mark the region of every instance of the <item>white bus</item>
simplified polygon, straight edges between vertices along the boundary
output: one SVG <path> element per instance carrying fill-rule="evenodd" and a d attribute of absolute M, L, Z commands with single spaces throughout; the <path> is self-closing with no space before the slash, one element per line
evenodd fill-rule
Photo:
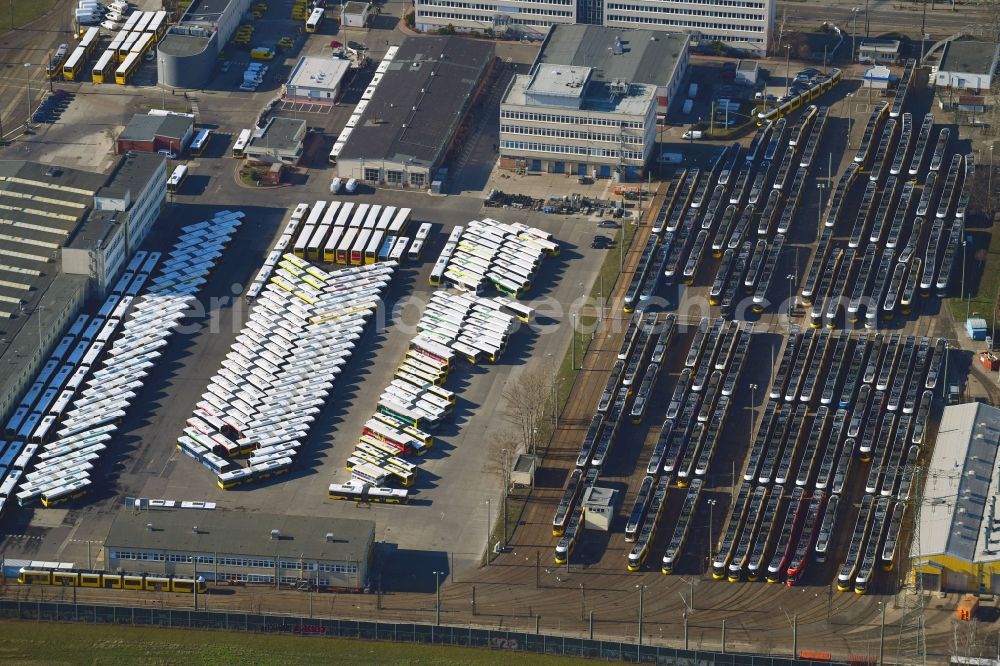
<path fill-rule="evenodd" d="M 173 193 L 177 193 L 185 180 L 188 172 L 188 166 L 181 164 L 176 167 L 168 179 L 166 187 L 168 192 Z"/>
<path fill-rule="evenodd" d="M 234 158 L 243 158 L 245 155 L 245 150 L 251 138 L 252 133 L 250 129 L 243 129 L 239 134 L 232 148 L 232 154 Z"/>

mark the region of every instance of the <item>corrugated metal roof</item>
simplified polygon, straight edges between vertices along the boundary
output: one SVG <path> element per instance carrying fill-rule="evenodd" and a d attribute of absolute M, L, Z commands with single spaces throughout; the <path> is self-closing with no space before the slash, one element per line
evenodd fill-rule
<path fill-rule="evenodd" d="M 979 402 L 945 407 L 940 425 L 933 455 L 928 465 L 920 510 L 919 540 L 915 537 L 911 549 L 912 557 L 920 559 L 939 554 L 948 554 L 968 562 L 1000 560 L 1000 530 L 993 519 L 998 489 L 997 452 L 1000 445 L 1000 409 Z"/>

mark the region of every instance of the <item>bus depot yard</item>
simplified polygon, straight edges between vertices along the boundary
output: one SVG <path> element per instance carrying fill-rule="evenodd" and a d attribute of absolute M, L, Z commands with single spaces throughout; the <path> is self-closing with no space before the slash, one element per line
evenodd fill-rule
<path fill-rule="evenodd" d="M 945 398 L 968 365 L 943 298 L 966 292 L 966 224 L 977 196 L 971 187 L 983 161 L 931 102 L 913 60 L 903 64 L 894 96 L 865 101 L 848 70 L 834 69 L 760 117 L 760 126 L 739 142 L 704 142 L 624 222 L 633 240 L 608 252 L 595 242 L 593 221 L 509 207 L 482 207 L 483 196 L 447 196 L 360 184 L 332 194 L 328 157 L 358 109 L 351 105 L 277 113 L 307 119 L 310 138 L 293 188 L 245 188 L 236 181 L 231 142 L 255 124 L 259 110 L 285 64 L 275 57 L 257 93 L 237 92 L 225 72 L 214 70 L 207 88 L 185 95 L 148 86 L 140 74 L 117 86 L 65 83 L 75 96 L 59 120 L 22 143 L 24 159 L 68 158 L 81 165 L 105 161 L 102 121 L 118 127 L 129 110 L 164 106 L 198 114 L 189 162 L 168 162 L 170 206 L 106 295 L 74 319 L 41 364 L 6 425 L 2 483 L 5 560 L 71 564 L 74 571 L 107 568 L 106 537 L 126 498 L 149 498 L 148 522 L 158 529 L 157 505 L 187 500 L 192 527 L 202 511 L 374 520 L 375 540 L 368 594 L 319 602 L 321 613 L 427 621 L 443 603 L 446 621 L 585 633 L 595 614 L 601 634 L 692 642 L 715 650 L 727 620 L 730 647 L 787 653 L 792 633 L 841 655 L 866 651 L 851 641 L 878 639 L 878 605 L 906 583 L 915 511 Z M 131 589 L 150 590 L 161 604 L 191 604 L 194 576 L 210 579 L 193 601 L 219 608 L 304 612 L 305 596 L 292 585 L 230 588 L 199 564 L 133 588 L 71 591 L 93 600 L 123 600 Z M 539 445 L 531 492 L 507 486 L 516 454 Z M 285 30 L 287 8 L 270 3 L 247 45 Z M 21 598 L 68 599 L 70 590 L 12 585 Z M 375 62 L 395 52 L 375 29 L 362 35 Z M 361 67 L 347 86 L 347 100 L 364 95 L 375 74 Z M 127 36 L 107 60 L 147 63 Z M 303 54 L 329 55 L 328 37 L 296 38 Z M 99 43 L 77 59 L 94 72 L 112 46 Z M 907 624 L 904 592 L 886 612 L 897 633 Z M 539 175 L 539 184 L 567 193 L 565 177 Z M 512 403 L 533 392 L 533 418 Z M 65 141 L 78 120 L 90 141 Z M 274 583 L 271 570 L 239 582 Z M 223 59 L 244 65 L 234 44 Z M 927 608 L 928 623 L 948 610 Z"/>

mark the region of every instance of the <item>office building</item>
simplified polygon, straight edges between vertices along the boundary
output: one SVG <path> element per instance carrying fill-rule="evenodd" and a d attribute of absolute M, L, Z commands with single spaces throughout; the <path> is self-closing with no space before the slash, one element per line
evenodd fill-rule
<path fill-rule="evenodd" d="M 154 110 L 146 114 L 134 114 L 128 124 L 118 137 L 116 143 L 117 154 L 124 154 L 130 151 L 152 153 L 163 151 L 171 152 L 175 157 L 180 156 L 187 147 L 194 135 L 194 115 Z"/>
<path fill-rule="evenodd" d="M 760 54 L 766 53 L 772 35 L 776 0 L 512 0 L 477 2 L 462 0 L 415 0 L 415 24 L 418 30 L 429 31 L 449 26 L 461 31 L 511 33 L 519 37 L 541 38 L 551 26 L 579 23 L 616 28 L 638 28 L 683 34 L 696 43 L 718 41 L 732 47 Z"/>
<path fill-rule="evenodd" d="M 665 113 L 683 80 L 688 64 L 685 37 L 646 30 L 614 30 L 597 26 L 574 25 L 553 27 L 543 44 L 530 73 L 515 76 L 501 101 L 500 136 L 501 167 L 517 171 L 561 173 L 627 179 L 640 178 L 656 144 L 657 116 Z"/>
<path fill-rule="evenodd" d="M 185 509 L 137 511 L 125 508 L 115 516 L 104 544 L 104 561 L 106 570 L 162 575 L 199 576 L 210 582 L 276 585 L 332 591 L 361 592 L 368 584 L 374 546 L 374 521 L 277 515 L 220 510 L 200 511 Z"/>

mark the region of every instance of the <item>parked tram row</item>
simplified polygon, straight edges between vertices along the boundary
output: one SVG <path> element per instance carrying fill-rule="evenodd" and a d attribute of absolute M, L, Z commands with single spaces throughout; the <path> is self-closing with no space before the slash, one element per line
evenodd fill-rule
<path fill-rule="evenodd" d="M 810 106 L 792 126 L 785 117 L 760 127 L 746 152 L 736 143 L 724 150 L 706 171 L 695 168 L 682 172 L 658 212 L 651 236 L 640 258 L 639 267 L 626 293 L 624 309 L 629 312 L 646 302 L 655 292 L 662 278 L 669 284 L 677 280 L 688 285 L 693 284 L 709 251 L 719 261 L 709 294 L 710 304 L 720 306 L 723 316 L 731 316 L 739 294 L 752 295 L 754 311 L 763 312 L 776 266 L 804 191 L 807 178 L 826 125 L 828 108 Z"/>
<path fill-rule="evenodd" d="M 854 325 L 863 319 L 865 329 L 878 329 L 881 322 L 910 314 L 918 295 L 943 297 L 950 293 L 952 275 L 961 258 L 958 254 L 964 235 L 964 220 L 969 202 L 974 172 L 974 156 L 955 154 L 948 158 L 950 130 L 944 127 L 935 135 L 933 114 L 927 114 L 917 129 L 909 112 L 891 116 L 901 104 L 899 96 L 892 107 L 881 101 L 871 114 L 852 164 L 842 174 L 826 211 L 823 229 L 798 299 L 807 308 L 811 326 L 834 328 L 843 321 Z M 850 227 L 847 239 L 835 239 L 838 225 Z M 844 203 L 861 201 L 856 214 L 851 217 Z"/>
<path fill-rule="evenodd" d="M 23 476 L 17 498 L 20 506 L 39 501 L 45 506 L 51 506 L 83 495 L 92 483 L 91 473 L 141 388 L 144 380 L 173 330 L 184 316 L 192 300 L 243 217 L 243 213 L 222 211 L 211 220 L 186 227 L 155 279 L 147 280 L 159 259 L 159 253 L 139 253 L 132 260 L 98 314 L 82 334 L 84 338 L 94 332 L 94 341 L 85 339 L 78 343 L 70 357 L 82 355 L 74 372 L 65 379 L 65 387 L 32 433 L 32 442 L 23 448 Z M 79 320 L 69 335 L 78 335 L 84 324 Z M 30 472 L 31 459 L 36 450 L 38 460 Z M 112 341 L 120 321 L 122 332 Z M 33 413 L 27 421 L 38 421 Z M 53 431 L 58 437 L 50 442 Z M 88 385 L 80 390 L 85 379 Z"/>
<path fill-rule="evenodd" d="M 894 565 L 902 515 L 910 496 L 932 405 L 946 355 L 945 341 L 911 336 L 842 332 L 794 328 L 788 337 L 748 454 L 741 486 L 722 539 L 711 562 L 713 579 L 783 581 L 790 586 L 801 582 L 810 562 L 822 563 L 839 552 L 846 552 L 838 577 L 838 588 L 865 594 L 878 566 L 889 570 Z M 833 537 L 852 514 L 856 495 L 860 495 L 862 521 L 849 542 L 839 542 Z M 848 535 L 844 524 L 839 533 Z"/>
<path fill-rule="evenodd" d="M 717 450 L 736 384 L 742 370 L 752 334 L 752 325 L 744 326 L 719 318 L 713 321 L 705 317 L 695 331 L 670 401 L 646 466 L 646 474 L 625 526 L 625 541 L 635 544 L 628 556 L 627 569 L 637 571 L 649 555 L 671 486 L 687 490 L 688 494 L 665 557 L 667 571 L 683 546 L 701 488 Z M 553 534 L 563 536 L 556 549 L 556 562 L 568 559 L 580 535 L 582 510 L 578 500 L 587 484 L 593 482 L 607 461 L 627 411 L 633 423 L 641 423 L 654 388 L 676 329 L 676 317 L 671 313 L 662 318 L 651 312 L 633 319 L 582 445 L 577 461 L 578 473 L 572 478 L 553 519 Z M 629 409 L 627 402 L 634 390 L 634 398 Z"/>
<path fill-rule="evenodd" d="M 417 464 L 403 458 L 423 454 L 433 443 L 434 434 L 442 422 L 449 418 L 456 402 L 455 393 L 443 387 L 456 360 L 464 357 L 470 364 L 498 361 L 517 326 L 515 311 L 526 321 L 530 321 L 532 310 L 503 299 L 491 299 L 464 293 L 436 291 L 432 295 L 416 327 L 418 334 L 413 339 L 393 378 L 380 396 L 375 413 L 364 425 L 359 441 L 346 462 L 352 478 L 346 483 L 334 483 L 329 486 L 329 498 L 334 499 L 391 503 L 406 503 L 419 470 Z M 386 488 L 389 480 L 402 485 L 403 489 Z"/>

